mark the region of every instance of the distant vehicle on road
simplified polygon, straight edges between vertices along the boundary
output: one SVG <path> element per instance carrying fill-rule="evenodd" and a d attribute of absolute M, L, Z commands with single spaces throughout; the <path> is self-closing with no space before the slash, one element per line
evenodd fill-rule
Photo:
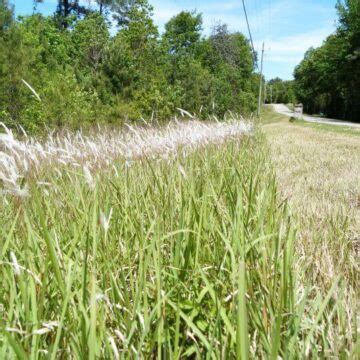
<path fill-rule="evenodd" d="M 294 106 L 294 116 L 297 117 L 302 117 L 303 113 L 303 104 L 299 103 Z"/>

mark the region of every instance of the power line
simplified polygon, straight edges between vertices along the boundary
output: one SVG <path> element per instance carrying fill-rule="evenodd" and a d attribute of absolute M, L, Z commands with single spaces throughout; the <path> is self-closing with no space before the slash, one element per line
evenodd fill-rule
<path fill-rule="evenodd" d="M 255 49 L 254 47 L 252 35 L 250 26 L 247 13 L 245 1 L 246 0 L 242 0 L 243 8 L 247 25 L 248 30 L 249 34 L 250 41 L 253 53 L 253 56 L 254 62 L 257 68 L 258 68 L 258 66 Z"/>

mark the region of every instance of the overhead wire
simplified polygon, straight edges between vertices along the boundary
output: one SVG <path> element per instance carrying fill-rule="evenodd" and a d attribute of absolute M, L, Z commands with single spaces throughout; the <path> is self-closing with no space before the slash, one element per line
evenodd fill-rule
<path fill-rule="evenodd" d="M 256 53 L 254 46 L 253 38 L 249 22 L 248 15 L 246 7 L 245 0 L 242 0 L 243 8 L 246 21 L 247 25 L 247 30 L 248 28 L 250 42 L 253 54 L 253 56 L 254 62 L 257 68 L 258 69 L 259 69 L 258 64 Z"/>

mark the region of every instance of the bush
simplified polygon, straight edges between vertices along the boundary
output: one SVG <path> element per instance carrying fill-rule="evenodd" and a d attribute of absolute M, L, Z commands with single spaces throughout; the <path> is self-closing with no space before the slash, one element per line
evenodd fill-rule
<path fill-rule="evenodd" d="M 254 108 L 257 90 L 252 84 L 257 77 L 253 72 L 253 64 L 250 45 L 242 34 L 230 34 L 225 26 L 221 28 L 216 36 L 201 38 L 202 20 L 200 14 L 183 12 L 169 21 L 166 32 L 161 38 L 152 19 L 152 7 L 144 0 L 139 0 L 125 10 L 119 31 L 115 36 L 110 37 L 109 24 L 104 16 L 94 12 L 86 14 L 72 9 L 71 19 L 60 19 L 64 14 L 58 14 L 56 19 L 37 14 L 11 21 L 2 26 L 0 34 L 0 75 L 2 80 L 0 84 L 0 109 L 7 124 L 15 129 L 19 124 L 31 133 L 39 131 L 45 127 L 70 127 L 75 129 L 92 124 L 98 121 L 116 123 L 120 121 L 154 117 L 158 119 L 166 119 L 177 113 L 179 107 L 204 118 L 213 113 L 221 117 L 228 111 L 248 113 Z M 39 93 L 42 101 L 36 100 L 30 90 L 23 85 L 23 78 Z M 0 19 L 8 17 L 9 11 L 5 12 L 6 4 L 0 10 Z"/>

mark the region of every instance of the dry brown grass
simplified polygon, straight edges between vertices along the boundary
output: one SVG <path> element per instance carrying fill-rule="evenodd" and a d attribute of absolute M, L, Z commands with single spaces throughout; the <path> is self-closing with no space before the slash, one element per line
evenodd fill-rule
<path fill-rule="evenodd" d="M 282 121 L 265 125 L 264 129 L 271 147 L 271 155 L 277 171 L 277 177 L 282 195 L 288 200 L 292 210 L 299 221 L 299 236 L 296 248 L 298 255 L 297 269 L 305 281 L 309 280 L 314 289 L 314 295 L 318 292 L 326 293 L 338 275 L 341 277 L 342 285 L 338 292 L 337 296 L 343 296 L 344 313 L 339 318 L 346 323 L 348 334 L 340 334 L 335 326 L 328 334 L 335 343 L 342 341 L 346 336 L 350 347 L 351 339 L 357 332 L 355 319 L 358 302 L 357 297 L 357 285 L 359 266 L 360 234 L 360 139 L 356 136 L 347 135 L 326 131 L 320 131 L 310 127 L 305 127 L 290 123 L 285 117 Z"/>

